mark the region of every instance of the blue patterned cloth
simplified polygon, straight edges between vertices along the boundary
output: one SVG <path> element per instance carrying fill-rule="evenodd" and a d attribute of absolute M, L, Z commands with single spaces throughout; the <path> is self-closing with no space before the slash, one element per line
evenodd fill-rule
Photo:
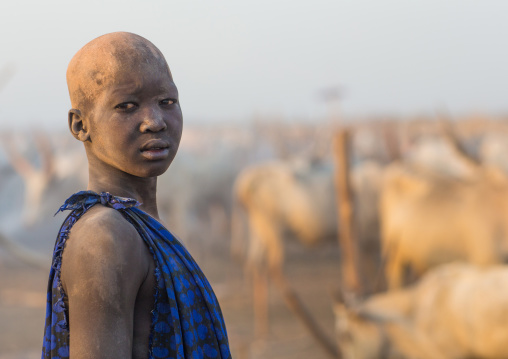
<path fill-rule="evenodd" d="M 204 358 L 231 359 L 225 324 L 218 301 L 207 279 L 192 257 L 180 242 L 162 225 L 152 217 L 138 208 L 139 203 L 132 199 L 112 196 L 108 193 L 97 194 L 91 191 L 82 191 L 71 196 L 58 211 L 72 210 L 64 222 L 57 237 L 49 279 L 47 296 L 46 321 L 42 354 L 42 359 L 57 359 L 69 357 L 69 340 L 68 311 L 63 301 L 65 294 L 60 280 L 61 258 L 71 228 L 87 210 L 98 203 L 118 210 L 128 222 L 134 226 L 154 257 L 156 266 L 155 273 L 157 285 L 155 292 L 149 350 L 149 358 L 171 358 L 175 359 L 186 358 L 193 359 Z"/>

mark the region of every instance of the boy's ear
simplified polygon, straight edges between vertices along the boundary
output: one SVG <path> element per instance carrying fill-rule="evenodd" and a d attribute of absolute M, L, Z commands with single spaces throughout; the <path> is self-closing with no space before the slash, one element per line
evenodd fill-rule
<path fill-rule="evenodd" d="M 73 136 L 81 142 L 85 142 L 90 140 L 90 134 L 83 121 L 83 118 L 80 110 L 76 109 L 70 109 L 68 115 L 68 120 L 69 128 Z"/>

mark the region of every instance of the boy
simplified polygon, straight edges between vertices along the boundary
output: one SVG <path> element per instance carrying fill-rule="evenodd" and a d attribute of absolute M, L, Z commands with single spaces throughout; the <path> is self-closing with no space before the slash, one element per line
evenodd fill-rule
<path fill-rule="evenodd" d="M 149 41 L 135 34 L 120 32 L 102 36 L 85 45 L 72 59 L 67 70 L 67 80 L 72 107 L 68 117 L 70 131 L 74 137 L 84 143 L 89 165 L 89 189 L 71 196 L 59 210 L 73 210 L 63 224 L 57 238 L 48 288 L 47 314 L 42 358 L 98 359 L 103 358 L 230 358 L 226 329 L 218 302 L 206 278 L 185 248 L 160 224 L 156 204 L 156 178 L 167 170 L 177 152 L 182 130 L 182 115 L 178 99 L 178 93 L 168 66 L 161 52 Z"/>

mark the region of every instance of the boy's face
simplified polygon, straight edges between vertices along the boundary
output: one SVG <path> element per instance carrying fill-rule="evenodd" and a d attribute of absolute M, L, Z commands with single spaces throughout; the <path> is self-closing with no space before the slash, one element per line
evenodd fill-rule
<path fill-rule="evenodd" d="M 122 68 L 116 71 L 112 79 L 96 97 L 89 116 L 90 130 L 90 141 L 86 143 L 90 165 L 93 166 L 95 161 L 101 162 L 113 170 L 118 170 L 139 177 L 152 177 L 160 175 L 165 172 L 176 155 L 182 132 L 182 114 L 178 98 L 178 91 L 167 68 L 160 64 L 144 64 L 135 68 Z"/>

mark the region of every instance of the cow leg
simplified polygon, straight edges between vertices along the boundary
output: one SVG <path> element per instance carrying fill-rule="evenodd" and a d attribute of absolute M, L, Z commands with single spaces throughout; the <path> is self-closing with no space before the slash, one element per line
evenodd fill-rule
<path fill-rule="evenodd" d="M 268 279 L 266 272 L 263 268 L 262 259 L 264 256 L 265 249 L 260 240 L 256 235 L 255 231 L 251 230 L 249 241 L 248 257 L 245 267 L 245 278 L 244 282 L 249 283 L 252 279 L 253 301 L 254 327 L 255 337 L 264 337 L 268 332 L 269 327 L 268 318 Z"/>
<path fill-rule="evenodd" d="M 269 319 L 268 300 L 268 277 L 266 271 L 256 267 L 253 271 L 253 289 L 254 311 L 254 330 L 256 338 L 264 337 L 268 334 L 269 328 L 269 324 L 268 317 Z"/>
<path fill-rule="evenodd" d="M 253 276 L 255 330 L 256 334 L 261 335 L 268 333 L 269 327 L 269 323 L 268 318 L 269 314 L 268 307 L 268 272 L 266 268 L 267 261 L 271 272 L 278 272 L 282 266 L 283 254 L 283 250 L 279 231 L 277 225 L 262 212 L 257 212 L 251 211 L 249 214 L 249 223 L 251 232 L 249 250 L 249 261 Z"/>
<path fill-rule="evenodd" d="M 245 258 L 244 252 L 245 250 L 243 225 L 244 221 L 243 210 L 238 202 L 234 200 L 231 211 L 231 246 L 230 250 L 231 254 L 231 257 L 239 262 L 244 262 Z"/>
<path fill-rule="evenodd" d="M 385 274 L 387 282 L 388 288 L 390 290 L 401 288 L 403 284 L 404 266 L 403 259 L 400 253 L 400 251 L 395 245 L 387 252 L 386 257 Z"/>

